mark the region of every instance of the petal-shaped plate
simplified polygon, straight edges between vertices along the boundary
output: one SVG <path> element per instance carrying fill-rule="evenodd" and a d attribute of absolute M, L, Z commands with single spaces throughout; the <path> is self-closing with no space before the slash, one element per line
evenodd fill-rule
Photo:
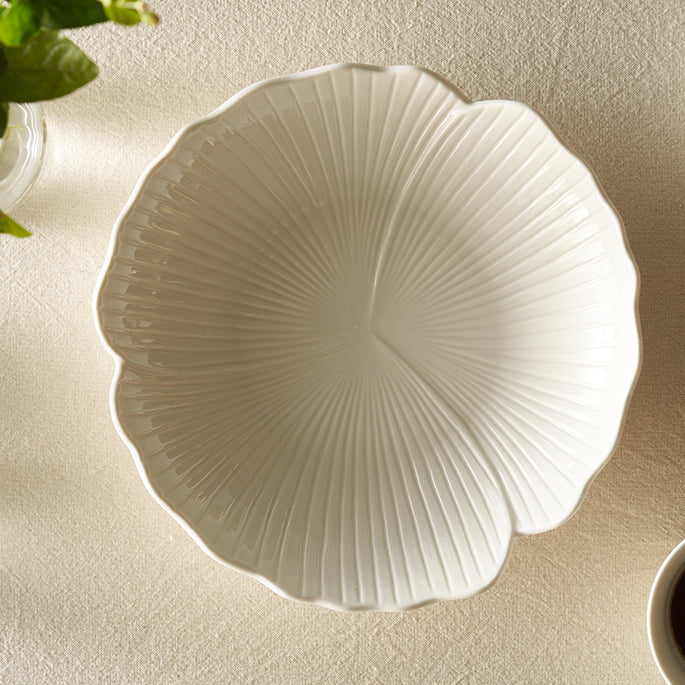
<path fill-rule="evenodd" d="M 112 395 L 113 418 L 151 491 L 213 557 L 253 574 L 283 594 L 339 608 L 399 609 L 472 594 L 489 585 L 501 570 L 513 537 L 556 527 L 576 509 L 587 486 L 614 449 L 641 358 L 636 309 L 637 274 L 618 219 L 588 168 L 564 147 L 540 117 L 521 103 L 500 101 L 470 103 L 445 80 L 419 68 L 336 65 L 257 84 L 239 93 L 213 114 L 184 128 L 142 177 L 117 224 L 95 299 L 97 325 L 117 364 Z"/>

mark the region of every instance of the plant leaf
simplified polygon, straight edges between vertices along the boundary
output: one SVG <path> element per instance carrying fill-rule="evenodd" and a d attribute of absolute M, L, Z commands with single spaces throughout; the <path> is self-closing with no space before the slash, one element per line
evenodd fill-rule
<path fill-rule="evenodd" d="M 33 3 L 29 0 L 14 0 L 11 6 L 4 11 L 0 17 L 0 41 L 8 46 L 18 46 L 39 30 L 40 26 L 39 18 L 33 7 Z"/>
<path fill-rule="evenodd" d="M 12 4 L 0 16 L 0 42 L 11 47 L 16 47 L 22 44 L 42 27 L 51 29 L 72 28 L 89 25 L 109 20 L 99 0 L 13 0 Z"/>
<path fill-rule="evenodd" d="M 153 25 L 158 23 L 159 19 L 157 15 L 149 11 L 145 3 L 141 0 L 100 0 L 107 16 L 111 20 L 117 23 L 130 25 L 141 22 Z"/>
<path fill-rule="evenodd" d="M 109 20 L 101 3 L 97 0 L 28 0 L 39 15 L 41 25 L 46 28 L 58 29 L 63 28 L 73 28 L 90 25 Z"/>
<path fill-rule="evenodd" d="M 13 235 L 13 236 L 22 238 L 31 236 L 32 234 L 21 226 L 8 216 L 1 212 L 0 213 L 0 233 L 5 233 Z"/>
<path fill-rule="evenodd" d="M 15 48 L 4 47 L 4 52 L 8 67 L 0 75 L 0 101 L 21 102 L 31 102 L 51 99 L 65 95 L 84 85 L 96 77 L 98 72 L 97 67 L 75 44 L 55 31 L 41 29 L 23 45 Z"/>

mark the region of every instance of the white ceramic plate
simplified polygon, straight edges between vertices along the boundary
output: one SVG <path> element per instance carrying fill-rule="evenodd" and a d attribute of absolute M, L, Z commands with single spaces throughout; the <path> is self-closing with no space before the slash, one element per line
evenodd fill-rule
<path fill-rule="evenodd" d="M 151 491 L 212 557 L 255 575 L 280 593 L 338 608 L 398 609 L 473 594 L 490 584 L 503 566 L 513 537 L 554 528 L 575 511 L 587 486 L 614 449 L 640 359 L 636 308 L 637 275 L 618 219 L 589 170 L 563 146 L 540 117 L 524 105 L 508 101 L 469 102 L 451 84 L 419 68 L 337 65 L 256 84 L 235 96 L 214 113 L 184 128 L 142 177 L 117 224 L 95 299 L 97 325 L 117 364 L 112 393 L 113 418 Z"/>

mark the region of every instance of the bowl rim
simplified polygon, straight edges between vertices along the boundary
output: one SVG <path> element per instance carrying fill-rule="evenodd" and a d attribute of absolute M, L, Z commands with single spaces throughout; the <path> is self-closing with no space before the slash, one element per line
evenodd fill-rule
<path fill-rule="evenodd" d="M 669 683 L 677 683 L 685 674 L 685 659 L 676 655 L 674 649 L 673 638 L 669 635 L 670 631 L 667 622 L 668 605 L 676 582 L 685 571 L 685 540 L 681 540 L 671 551 L 661 565 L 653 581 L 649 594 L 646 615 L 646 621 L 650 650 L 655 663 L 665 681 Z"/>
<path fill-rule="evenodd" d="M 624 431 L 632 396 L 637 385 L 643 363 L 642 336 L 639 312 L 640 274 L 637 263 L 628 243 L 627 232 L 619 214 L 606 194 L 595 173 L 578 153 L 563 141 L 545 116 L 528 105 L 515 100 L 495 99 L 472 101 L 456 86 L 445 77 L 427 68 L 411 65 L 378 66 L 352 62 L 339 62 L 258 81 L 240 90 L 213 111 L 182 126 L 163 149 L 141 173 L 126 203 L 114 223 L 104 261 L 98 276 L 92 299 L 94 321 L 99 339 L 114 359 L 115 369 L 109 391 L 109 409 L 116 431 L 131 453 L 141 479 L 147 490 L 164 510 L 175 519 L 205 553 L 219 563 L 259 581 L 281 597 L 341 611 L 362 611 L 373 610 L 391 612 L 411 610 L 437 602 L 461 599 L 479 594 L 492 586 L 502 573 L 511 555 L 514 540 L 527 534 L 517 532 L 510 521 L 509 541 L 500 568 L 488 583 L 464 595 L 432 596 L 424 600 L 402 604 L 349 605 L 319 597 L 309 597 L 291 594 L 263 575 L 236 562 L 221 557 L 206 544 L 188 521 L 165 501 L 152 483 L 145 469 L 141 455 L 120 419 L 117 404 L 117 389 L 127 361 L 111 345 L 105 334 L 105 326 L 99 304 L 107 277 L 113 263 L 124 225 L 142 192 L 155 172 L 178 147 L 187 134 L 214 120 L 241 100 L 260 90 L 282 84 L 294 82 L 336 71 L 359 69 L 383 74 L 405 72 L 427 74 L 449 88 L 464 105 L 491 103 L 522 107 L 537 116 L 553 136 L 556 143 L 576 160 L 592 182 L 601 201 L 605 204 L 620 230 L 620 242 L 634 283 L 632 355 L 634 366 L 612 444 L 605 457 L 587 479 L 567 517 L 534 534 L 552 530 L 564 524 L 578 511 L 594 481 L 615 453 Z"/>

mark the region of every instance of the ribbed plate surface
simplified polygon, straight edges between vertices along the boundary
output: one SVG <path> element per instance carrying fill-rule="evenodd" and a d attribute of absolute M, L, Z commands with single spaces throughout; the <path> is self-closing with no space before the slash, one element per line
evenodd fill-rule
<path fill-rule="evenodd" d="M 214 114 L 184 129 L 142 179 L 118 224 L 96 299 L 98 326 L 119 363 L 112 393 L 114 417 L 152 491 L 213 556 L 256 575 L 284 594 L 337 607 L 407 608 L 436 599 L 463 597 L 486 587 L 502 568 L 513 535 L 543 531 L 559 524 L 575 510 L 586 487 L 613 450 L 639 363 L 635 272 L 619 222 L 587 168 L 566 149 L 533 111 L 516 102 L 467 102 L 450 84 L 411 66 L 386 69 L 339 65 L 258 84 L 240 93 Z"/>

